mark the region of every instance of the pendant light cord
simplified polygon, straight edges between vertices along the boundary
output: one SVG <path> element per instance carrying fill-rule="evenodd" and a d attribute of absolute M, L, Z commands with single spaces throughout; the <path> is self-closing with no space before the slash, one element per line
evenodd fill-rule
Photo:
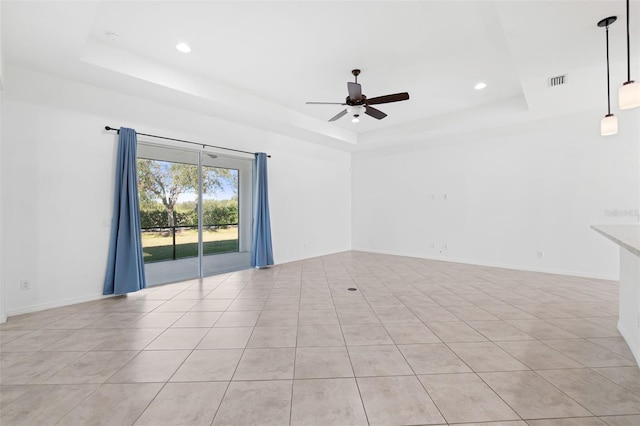
<path fill-rule="evenodd" d="M 609 60 L 609 25 L 606 25 L 606 51 L 607 73 L 607 89 L 608 111 L 608 115 L 610 115 L 611 114 L 610 109 L 610 81 Z"/>
<path fill-rule="evenodd" d="M 627 82 L 631 82 L 630 71 L 630 43 L 629 16 L 630 0 L 626 0 L 626 26 L 627 48 L 627 69 L 628 73 Z"/>

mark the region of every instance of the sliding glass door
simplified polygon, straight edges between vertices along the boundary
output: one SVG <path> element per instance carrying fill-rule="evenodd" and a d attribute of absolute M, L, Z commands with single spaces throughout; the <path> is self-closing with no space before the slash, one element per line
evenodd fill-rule
<path fill-rule="evenodd" d="M 251 250 L 252 178 L 252 162 L 245 159 L 226 158 L 204 153 L 202 160 L 203 194 L 202 211 L 203 245 L 202 270 L 202 276 L 214 274 L 219 272 L 250 268 L 251 260 Z"/>
<path fill-rule="evenodd" d="M 140 201 L 143 252 L 148 285 L 152 285 L 190 279 L 250 267 L 251 233 L 251 185 L 252 161 L 245 159 L 227 158 L 209 153 L 140 143 L 138 149 L 138 185 Z"/>

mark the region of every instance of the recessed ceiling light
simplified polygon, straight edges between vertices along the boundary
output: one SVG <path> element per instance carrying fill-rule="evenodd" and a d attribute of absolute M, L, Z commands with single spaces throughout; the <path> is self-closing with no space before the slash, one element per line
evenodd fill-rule
<path fill-rule="evenodd" d="M 487 87 L 487 84 L 483 82 L 478 82 L 474 87 L 474 89 L 479 90 L 481 90 Z"/>
<path fill-rule="evenodd" d="M 183 53 L 187 53 L 191 52 L 191 48 L 185 43 L 180 43 L 176 45 L 176 49 L 181 52 Z"/>

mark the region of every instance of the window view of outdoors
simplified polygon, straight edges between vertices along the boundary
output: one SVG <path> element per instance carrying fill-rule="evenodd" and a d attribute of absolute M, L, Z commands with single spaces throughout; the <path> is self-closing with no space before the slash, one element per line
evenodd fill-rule
<path fill-rule="evenodd" d="M 137 164 L 143 251 L 145 263 L 178 259 L 198 256 L 198 165 L 143 159 L 138 159 Z M 238 170 L 204 166 L 202 170 L 203 216 L 203 255 L 238 252 Z"/>

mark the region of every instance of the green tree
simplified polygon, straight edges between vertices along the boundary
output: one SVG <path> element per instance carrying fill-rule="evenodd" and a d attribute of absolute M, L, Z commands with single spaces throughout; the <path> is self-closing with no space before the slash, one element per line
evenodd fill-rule
<path fill-rule="evenodd" d="M 180 195 L 191 191 L 196 192 L 198 187 L 198 167 L 194 165 L 145 159 L 137 159 L 138 184 L 141 208 L 155 208 L 154 201 L 159 200 L 166 212 L 168 226 L 175 226 L 174 215 L 176 204 Z M 212 194 L 218 189 L 222 189 L 224 180 L 235 180 L 235 176 L 227 169 L 206 167 L 203 170 L 203 193 Z M 197 210 L 198 199 L 195 204 Z"/>

